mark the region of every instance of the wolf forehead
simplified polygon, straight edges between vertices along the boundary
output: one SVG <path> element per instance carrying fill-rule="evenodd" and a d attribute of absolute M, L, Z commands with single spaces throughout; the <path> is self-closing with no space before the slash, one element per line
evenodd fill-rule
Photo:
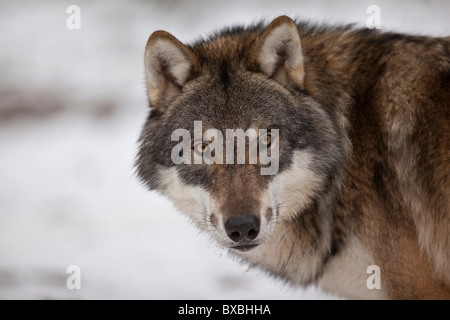
<path fill-rule="evenodd" d="M 198 58 L 199 66 L 201 71 L 213 71 L 222 78 L 223 82 L 227 82 L 230 70 L 235 71 L 244 70 L 248 70 L 248 59 L 251 53 L 252 47 L 255 43 L 261 34 L 263 29 L 262 24 L 258 24 L 247 28 L 239 27 L 228 28 L 212 35 L 206 40 L 202 39 L 188 46 L 195 53 Z"/>
<path fill-rule="evenodd" d="M 147 73 L 151 64 L 155 65 L 159 62 L 162 66 L 161 68 L 153 68 L 157 71 L 161 71 L 170 77 L 170 81 L 175 83 L 180 87 L 199 76 L 208 77 L 211 84 L 219 84 L 225 87 L 235 84 L 242 80 L 243 74 L 247 71 L 254 71 L 249 65 L 249 58 L 251 54 L 252 47 L 257 40 L 258 36 L 261 32 L 262 26 L 259 25 L 247 28 L 236 27 L 223 30 L 212 35 L 208 38 L 199 40 L 191 44 L 183 44 L 170 34 L 164 31 L 158 31 L 154 32 L 147 43 L 146 54 Z M 157 40 L 162 40 L 166 45 L 157 46 Z M 175 47 L 180 50 L 181 55 L 177 56 L 174 51 Z M 171 65 L 178 62 L 177 69 L 171 68 Z M 149 58 L 155 61 L 149 64 Z M 250 80 L 250 74 L 247 74 L 247 80 Z M 178 63 L 183 59 L 185 63 Z"/>
<path fill-rule="evenodd" d="M 303 81 L 303 59 L 297 27 L 293 21 L 286 17 L 281 17 L 272 22 L 265 30 L 262 23 L 248 28 L 238 27 L 227 29 L 213 35 L 205 40 L 201 40 L 191 45 L 185 45 L 173 36 L 165 31 L 157 31 L 152 34 L 147 43 L 145 58 L 147 82 L 151 104 L 154 106 L 167 99 L 162 99 L 165 91 L 172 85 L 172 89 L 180 89 L 191 80 L 196 78 L 200 75 L 209 77 L 225 86 L 233 84 L 243 72 L 250 71 L 263 74 L 270 77 L 274 76 L 276 71 L 286 71 L 290 77 L 294 72 L 296 79 L 290 78 L 301 88 Z M 264 36 L 269 30 L 270 36 Z M 287 71 L 284 64 L 289 66 Z M 168 90 L 172 93 L 177 90 Z"/>
<path fill-rule="evenodd" d="M 187 47 L 191 49 L 195 56 L 194 63 L 185 84 L 180 86 L 181 92 L 175 99 L 168 99 L 164 101 L 169 109 L 165 116 L 175 117 L 179 116 L 184 122 L 189 119 L 191 124 L 194 120 L 202 120 L 204 125 L 223 130 L 240 128 L 247 129 L 251 127 L 268 129 L 272 126 L 284 126 L 289 115 L 289 108 L 298 105 L 299 101 L 293 98 L 284 87 L 252 69 L 248 63 L 248 57 L 256 35 L 245 35 L 246 41 L 239 41 L 238 35 L 228 30 L 225 34 L 216 35 L 212 38 Z M 156 103 L 152 103 L 152 110 L 164 109 L 164 106 L 159 107 Z M 306 98 L 302 104 L 307 104 Z"/>
<path fill-rule="evenodd" d="M 149 39 L 146 49 L 146 66 L 147 84 L 153 120 L 166 119 L 170 117 L 170 121 L 178 126 L 202 119 L 204 125 L 219 129 L 256 128 L 284 127 L 287 118 L 292 117 L 292 108 L 301 105 L 307 109 L 312 103 L 311 98 L 292 87 L 273 80 L 270 75 L 262 73 L 258 64 L 254 62 L 255 48 L 266 26 L 261 23 L 248 27 L 234 27 L 223 30 L 192 44 L 184 45 L 173 36 L 165 31 L 155 31 Z M 284 60 L 283 49 L 276 53 L 279 61 L 270 62 L 281 69 Z M 302 125 L 307 126 L 307 114 L 298 118 Z M 158 46 L 159 42 L 166 43 Z"/>

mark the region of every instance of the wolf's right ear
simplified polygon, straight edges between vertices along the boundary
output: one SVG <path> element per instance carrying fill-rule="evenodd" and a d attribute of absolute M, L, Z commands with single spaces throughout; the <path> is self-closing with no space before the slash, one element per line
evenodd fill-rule
<path fill-rule="evenodd" d="M 152 108 L 158 108 L 164 103 L 168 103 L 180 93 L 182 88 L 190 77 L 198 68 L 198 62 L 193 52 L 173 36 L 165 31 L 156 31 L 149 38 L 145 51 L 146 86 L 148 91 L 149 98 Z"/>
<path fill-rule="evenodd" d="M 303 56 L 300 38 L 297 27 L 293 20 L 286 16 L 280 16 L 271 22 L 254 44 L 250 52 L 248 63 L 251 69 L 258 72 L 261 72 L 270 78 L 285 86 L 289 86 L 293 84 L 299 88 L 303 89 L 305 72 L 304 71 Z"/>

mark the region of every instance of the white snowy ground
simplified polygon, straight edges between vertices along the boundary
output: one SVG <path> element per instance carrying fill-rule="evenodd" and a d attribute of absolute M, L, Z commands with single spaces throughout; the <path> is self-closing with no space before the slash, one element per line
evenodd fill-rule
<path fill-rule="evenodd" d="M 145 190 L 133 175 L 133 162 L 138 134 L 147 112 L 142 61 L 145 44 L 150 32 L 159 29 L 170 31 L 182 41 L 192 41 L 223 26 L 235 23 L 248 23 L 263 17 L 270 19 L 282 14 L 319 21 L 334 22 L 356 22 L 365 27 L 368 5 L 375 4 L 381 8 L 382 29 L 434 35 L 450 35 L 450 1 L 261 1 L 94 1 L 19 1 L 2 1 L 0 8 L 0 299 L 323 299 L 336 298 L 315 288 L 293 289 L 235 262 L 205 236 L 199 235 L 196 229 L 164 199 Z M 82 290 L 71 291 L 66 288 L 66 268 L 70 265 L 80 265 L 82 276 Z M 81 30 L 66 30 L 66 7 L 71 4 L 80 5 L 82 15 Z"/>

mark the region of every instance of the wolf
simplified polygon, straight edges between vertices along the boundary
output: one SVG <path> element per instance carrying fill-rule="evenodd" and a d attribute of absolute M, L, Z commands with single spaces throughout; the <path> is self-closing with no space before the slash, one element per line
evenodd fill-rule
<path fill-rule="evenodd" d="M 140 137 L 136 161 L 137 175 L 146 186 L 166 196 L 201 229 L 242 261 L 294 286 L 318 285 L 325 290 L 349 299 L 450 299 L 450 37 L 437 38 L 360 29 L 352 25 L 330 27 L 295 21 L 282 15 L 271 22 L 228 28 L 192 44 L 184 44 L 166 31 L 156 31 L 150 36 L 145 49 L 146 87 L 151 108 Z M 170 157 L 177 142 L 171 139 L 172 133 L 181 128 L 193 134 L 195 121 L 202 121 L 202 131 L 212 128 L 224 132 L 228 129 L 255 129 L 280 130 L 276 141 L 268 134 L 261 138 L 266 145 L 278 144 L 279 170 L 273 175 L 261 175 L 262 162 L 237 164 L 174 163 Z M 206 152 L 211 141 L 191 141 L 191 154 Z M 380 284 L 375 288 L 368 285 L 370 266 L 378 267 Z"/>

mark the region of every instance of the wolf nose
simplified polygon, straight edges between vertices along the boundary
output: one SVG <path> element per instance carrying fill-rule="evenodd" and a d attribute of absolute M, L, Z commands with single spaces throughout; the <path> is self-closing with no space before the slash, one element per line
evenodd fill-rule
<path fill-rule="evenodd" d="M 250 214 L 246 215 L 242 215 L 233 217 L 228 220 L 225 224 L 225 228 L 226 232 L 230 239 L 231 239 L 235 242 L 239 242 L 245 240 L 254 240 L 257 236 L 259 234 L 260 224 L 259 218 L 253 215 Z"/>

